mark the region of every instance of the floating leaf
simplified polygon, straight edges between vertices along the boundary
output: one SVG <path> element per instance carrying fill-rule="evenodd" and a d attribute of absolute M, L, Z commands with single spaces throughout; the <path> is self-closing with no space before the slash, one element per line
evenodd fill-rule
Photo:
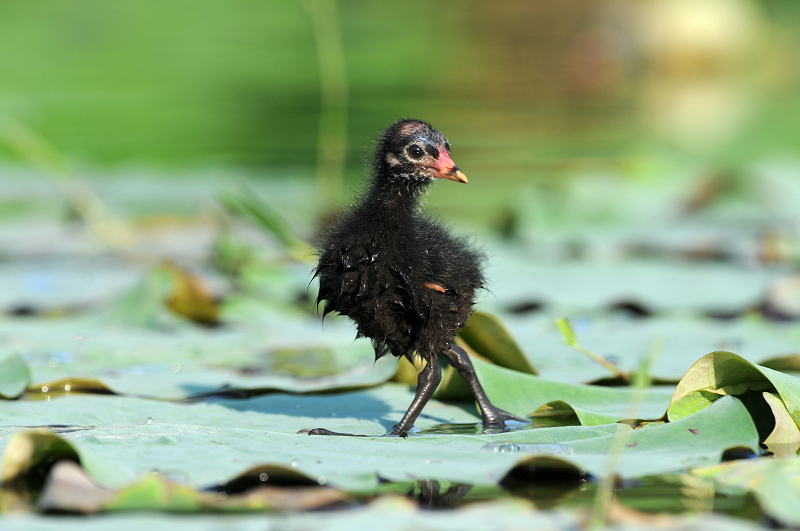
<path fill-rule="evenodd" d="M 787 410 L 784 403 L 779 396 L 773 393 L 763 393 L 764 398 L 772 411 L 775 421 L 775 426 L 773 430 L 764 442 L 765 446 L 778 458 L 792 457 L 797 454 L 800 447 L 800 430 L 795 422 Z"/>
<path fill-rule="evenodd" d="M 420 357 L 416 358 L 414 364 L 405 357 L 402 357 L 398 359 L 397 367 L 391 381 L 411 386 L 416 386 L 419 372 L 424 368 L 425 364 L 424 360 Z"/>
<path fill-rule="evenodd" d="M 648 260 L 633 260 L 617 262 L 589 261 L 524 260 L 520 253 L 509 253 L 493 263 L 492 293 L 508 307 L 528 301 L 537 301 L 562 313 L 584 311 L 599 311 L 612 307 L 622 300 L 653 313 L 690 309 L 721 313 L 742 310 L 759 304 L 770 281 L 778 274 L 766 268 L 745 271 L 720 262 L 679 262 Z M 504 252 L 496 247 L 491 250 L 498 253 Z"/>
<path fill-rule="evenodd" d="M 341 491 L 333 488 L 316 485 L 312 487 L 259 487 L 237 496 L 231 496 L 213 499 L 206 501 L 206 508 L 229 511 L 262 511 L 267 510 L 284 512 L 297 511 L 309 511 L 352 501 L 352 497 Z"/>
<path fill-rule="evenodd" d="M 767 359 L 759 362 L 760 366 L 765 367 L 782 372 L 800 372 L 800 354 L 791 354 L 793 355 L 780 356 Z"/>
<path fill-rule="evenodd" d="M 626 409 L 635 392 L 629 388 L 614 388 L 557 382 L 534 376 L 502 368 L 476 360 L 472 363 L 487 394 L 494 404 L 501 408 L 521 416 L 543 414 L 546 410 L 539 409 L 544 405 L 558 401 L 566 404 L 575 411 L 577 418 L 592 424 L 603 424 L 625 419 Z M 645 392 L 640 412 L 641 417 L 647 419 L 661 418 L 669 403 L 669 398 L 672 394 L 672 388 L 652 387 Z M 562 412 L 563 406 L 556 406 Z"/>
<path fill-rule="evenodd" d="M 216 301 L 199 277 L 190 273 L 172 262 L 168 262 L 163 265 L 169 273 L 172 281 L 171 291 L 165 302 L 168 308 L 173 312 L 196 323 L 208 326 L 215 326 L 219 324 L 219 309 Z"/>
<path fill-rule="evenodd" d="M 766 300 L 764 304 L 766 311 L 784 320 L 796 320 L 800 319 L 800 274 L 796 273 L 790 276 L 782 277 L 775 279 L 767 291 Z"/>
<path fill-rule="evenodd" d="M 164 309 L 164 302 L 170 293 L 172 284 L 169 273 L 163 267 L 152 267 L 146 273 L 140 283 L 132 288 L 115 302 L 112 312 L 112 322 L 127 325 L 152 328 L 158 328 L 162 324 Z"/>
<path fill-rule="evenodd" d="M 720 397 L 726 395 L 737 395 L 746 401 L 765 443 L 769 440 L 769 445 L 776 454 L 787 455 L 793 448 L 795 453 L 800 446 L 800 379 L 780 372 L 753 364 L 730 352 L 719 351 L 708 354 L 695 363 L 679 383 L 671 400 L 666 417 L 672 421 L 692 415 L 708 406 Z M 772 420 L 764 416 L 769 410 L 774 415 Z"/>
<path fill-rule="evenodd" d="M 748 390 L 763 391 L 776 391 L 794 421 L 800 424 L 800 379 L 768 368 L 755 365 L 735 354 L 723 351 L 717 351 L 706 355 L 695 363 L 677 385 L 667 415 L 671 421 L 693 413 L 693 409 L 684 407 L 686 403 L 685 398 L 699 391 L 703 392 L 704 400 L 693 402 L 699 407 L 704 407 L 713 399 L 713 395 L 739 394 Z"/>
<path fill-rule="evenodd" d="M 781 523 L 787 526 L 800 526 L 800 515 L 797 510 L 800 505 L 800 485 L 798 481 L 798 469 L 796 461 L 792 462 L 778 461 L 768 470 L 755 490 L 756 495 L 760 503 L 767 513 Z"/>
<path fill-rule="evenodd" d="M 731 351 L 757 364 L 785 372 L 800 369 L 800 356 L 793 362 L 790 356 L 800 348 L 800 327 L 793 324 L 774 323 L 758 319 L 712 319 L 693 316 L 654 316 L 648 319 L 630 320 L 603 314 L 594 314 L 590 317 L 575 318 L 571 322 L 581 344 L 609 360 L 624 373 L 632 373 L 654 339 L 664 338 L 664 349 L 650 371 L 654 381 L 675 385 L 701 356 L 709 352 L 722 350 Z M 572 383 L 590 383 L 609 376 L 608 370 L 587 356 L 581 356 L 566 344 L 563 336 L 548 315 L 504 317 L 504 323 L 518 340 L 543 377 Z M 772 358 L 786 363 L 774 366 L 763 361 Z"/>
<path fill-rule="evenodd" d="M 36 485 L 41 486 L 51 466 L 60 460 L 80 461 L 78 454 L 68 442 L 51 432 L 42 430 L 32 430 L 16 434 L 9 442 L 3 454 L 2 461 L 2 474 L 0 478 L 3 483 L 15 481 L 24 481 Z"/>
<path fill-rule="evenodd" d="M 27 365 L 22 357 L 18 354 L 13 354 L 0 360 L 0 398 L 13 399 L 18 397 L 23 394 L 25 390 L 30 383 L 30 372 Z"/>
<path fill-rule="evenodd" d="M 258 486 L 265 486 L 298 487 L 320 485 L 319 478 L 312 478 L 295 468 L 285 466 L 268 464 L 254 467 L 243 472 L 211 490 L 223 491 L 230 493 L 244 492 Z"/>
<path fill-rule="evenodd" d="M 500 321 L 496 317 L 484 312 L 475 312 L 468 321 L 466 326 L 459 333 L 459 337 L 475 352 L 484 358 L 497 365 L 525 373 L 536 375 L 538 373 L 514 339 Z"/>
<path fill-rule="evenodd" d="M 617 471 L 622 477 L 635 477 L 684 469 L 699 465 L 718 462 L 726 448 L 740 445 L 752 448 L 758 448 L 758 434 L 746 409 L 737 399 L 726 397 L 694 416 L 675 422 L 650 425 L 641 429 L 631 430 L 628 426 L 620 425 L 612 432 L 588 432 L 582 427 L 575 434 L 580 438 L 571 440 L 564 436 L 570 428 L 556 428 L 507 433 L 503 439 L 511 453 L 523 457 L 515 466 L 541 466 L 576 467 L 596 476 L 601 476 L 605 473 L 608 456 L 616 438 L 623 434 L 626 438 L 623 452 L 619 459 Z M 562 451 L 549 455 L 538 453 L 525 457 L 525 446 L 529 443 L 545 443 L 569 446 L 573 453 L 565 456 Z M 515 445 L 520 448 L 514 453 Z M 553 436 L 547 437 L 548 432 Z"/>
<path fill-rule="evenodd" d="M 756 459 L 734 461 L 713 466 L 695 469 L 692 473 L 712 480 L 724 489 L 739 489 L 752 492 L 765 512 L 784 526 L 800 526 L 800 514 L 797 510 L 800 505 L 800 459 L 783 459 L 762 458 Z"/>
<path fill-rule="evenodd" d="M 704 390 L 697 390 L 672 402 L 669 406 L 669 414 L 672 421 L 681 419 L 689 416 L 708 407 L 722 395 Z"/>
<path fill-rule="evenodd" d="M 597 413 L 579 407 L 573 406 L 564 401 L 556 400 L 547 403 L 541 406 L 528 416 L 533 419 L 551 418 L 559 419 L 566 425 L 582 425 L 586 426 L 606 424 L 615 422 L 621 419 L 614 416 Z"/>
<path fill-rule="evenodd" d="M 158 475 L 149 475 L 144 477 L 135 484 L 120 489 L 103 507 L 107 510 L 162 510 L 174 512 L 189 512 L 198 511 L 203 507 L 196 492 L 189 487 L 171 482 Z"/>
<path fill-rule="evenodd" d="M 51 468 L 37 504 L 42 509 L 48 511 L 65 511 L 83 513 L 94 513 L 100 511 L 105 504 L 114 497 L 114 492 L 97 484 L 80 465 L 71 461 L 60 461 Z"/>
<path fill-rule="evenodd" d="M 562 317 L 556 320 L 556 324 L 563 337 L 568 346 L 574 347 L 578 345 L 578 342 L 575 334 L 569 322 L 566 318 Z"/>
<path fill-rule="evenodd" d="M 98 380 L 87 378 L 67 378 L 51 382 L 47 382 L 37 386 L 28 388 L 27 392 L 35 398 L 39 396 L 44 398 L 71 393 L 113 394 L 117 394 L 103 383 Z"/>

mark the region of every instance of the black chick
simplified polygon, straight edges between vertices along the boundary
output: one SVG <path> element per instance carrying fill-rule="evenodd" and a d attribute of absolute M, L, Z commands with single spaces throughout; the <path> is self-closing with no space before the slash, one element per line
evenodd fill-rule
<path fill-rule="evenodd" d="M 334 311 L 351 318 L 357 326 L 357 336 L 371 338 L 377 359 L 388 353 L 412 360 L 416 353 L 428 362 L 419 375 L 415 398 L 391 434 L 405 436 L 438 386 L 442 376 L 437 353 L 444 354 L 470 386 L 481 411 L 485 428 L 503 429 L 505 419 L 523 420 L 492 405 L 481 386 L 466 352 L 451 341 L 471 315 L 475 292 L 485 284 L 481 268 L 483 256 L 462 239 L 453 236 L 443 227 L 421 212 L 420 197 L 434 179 L 439 178 L 465 183 L 467 179 L 449 156 L 450 147 L 445 137 L 427 123 L 416 120 L 400 120 L 391 125 L 378 140 L 373 163 L 372 178 L 361 200 L 322 235 L 315 275 L 320 285 L 317 306 L 324 301 L 323 316 Z M 302 431 L 317 435 L 346 435 L 319 428 Z"/>

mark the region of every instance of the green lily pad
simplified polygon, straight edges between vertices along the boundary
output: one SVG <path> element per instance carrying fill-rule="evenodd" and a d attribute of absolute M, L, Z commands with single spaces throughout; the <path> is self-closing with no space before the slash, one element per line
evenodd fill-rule
<path fill-rule="evenodd" d="M 62 438 L 50 432 L 42 430 L 34 430 L 17 433 L 5 446 L 2 458 L 0 477 L 3 483 L 18 481 L 24 481 L 40 486 L 44 480 L 46 474 L 51 466 L 58 461 L 65 460 L 79 462 L 79 455 L 70 444 Z"/>
<path fill-rule="evenodd" d="M 471 350 L 495 364 L 499 366 L 529 374 L 538 375 L 536 369 L 526 356 L 517 343 L 497 317 L 484 312 L 475 312 L 468 321 L 466 326 L 459 332 L 459 336 Z"/>
<path fill-rule="evenodd" d="M 789 355 L 775 357 L 760 361 L 758 365 L 782 372 L 800 372 L 800 354 L 791 354 Z"/>
<path fill-rule="evenodd" d="M 635 430 L 623 425 L 614 431 L 601 434 L 588 432 L 581 440 L 565 441 L 558 437 L 547 439 L 541 436 L 547 431 L 556 432 L 559 428 L 526 432 L 514 432 L 506 435 L 505 442 L 511 446 L 518 445 L 520 453 L 524 453 L 528 444 L 546 442 L 569 446 L 573 452 L 568 455 L 539 455 L 533 444 L 534 454 L 520 462 L 520 466 L 540 465 L 553 467 L 553 460 L 560 460 L 599 476 L 610 473 L 607 467 L 608 453 L 616 447 L 616 440 L 620 438 L 624 441 L 616 470 L 622 477 L 641 477 L 651 473 L 659 474 L 717 462 L 725 449 L 741 445 L 753 449 L 758 448 L 758 434 L 746 408 L 736 399 L 728 397 L 716 402 L 710 407 L 693 416 L 674 422 L 651 424 Z"/>
<path fill-rule="evenodd" d="M 435 428 L 440 423 L 479 422 L 479 418 L 458 407 L 431 401 L 416 425 L 425 435 L 412 435 L 407 439 L 383 436 L 402 414 L 413 395 L 405 386 L 387 384 L 378 388 L 336 395 L 265 395 L 245 400 L 222 400 L 211 403 L 180 404 L 114 396 L 77 394 L 50 401 L 13 402 L 19 425 L 62 425 L 54 428 L 76 453 L 89 475 L 102 486 L 118 489 L 134 484 L 136 478 L 156 471 L 191 488 L 224 486 L 258 467 L 270 465 L 291 469 L 314 481 L 356 493 L 374 492 L 380 479 L 404 482 L 427 478 L 477 485 L 495 485 L 525 454 L 526 445 L 568 447 L 572 453 L 556 456 L 599 476 L 605 474 L 607 454 L 617 436 L 624 433 L 628 443 L 617 471 L 625 477 L 637 477 L 717 462 L 725 448 L 736 446 L 758 447 L 758 436 L 746 408 L 736 398 L 724 397 L 696 414 L 679 421 L 633 430 L 625 424 L 528 429 L 492 434 L 464 435 L 437 434 Z M 296 433 L 299 429 L 313 427 L 367 434 L 371 437 L 322 437 Z M 520 446 L 517 453 L 495 452 L 497 445 Z M 145 491 L 169 495 L 161 486 L 147 484 Z M 8 431 L 24 431 L 21 426 Z"/>
<path fill-rule="evenodd" d="M 43 383 L 35 387 L 31 387 L 26 390 L 30 398 L 46 398 L 69 393 L 115 394 L 111 389 L 101 382 L 97 380 L 88 378 L 67 378 L 55 381 Z"/>
<path fill-rule="evenodd" d="M 195 491 L 189 487 L 164 480 L 161 476 L 150 475 L 144 477 L 135 484 L 120 489 L 111 500 L 106 503 L 105 508 L 111 510 L 164 510 L 176 512 L 191 512 L 200 510 L 202 506 Z"/>
<path fill-rule="evenodd" d="M 0 398 L 11 399 L 17 398 L 22 395 L 29 384 L 31 378 L 29 369 L 23 358 L 17 354 L 13 354 L 0 360 Z"/>
<path fill-rule="evenodd" d="M 95 316 L 53 320 L 24 320 L 15 325 L 15 339 L 24 350 L 34 386 L 29 389 L 31 393 L 43 396 L 72 382 L 71 391 L 103 392 L 103 387 L 115 393 L 169 399 L 183 399 L 219 393 L 255 394 L 279 390 L 289 392 L 321 392 L 373 386 L 388 380 L 395 370 L 395 358 L 382 358 L 376 362 L 373 349 L 368 341 L 353 342 L 353 331 L 349 324 L 341 320 L 327 319 L 323 328 L 318 319 L 312 315 L 292 316 L 267 308 L 252 321 L 212 330 L 201 329 L 192 324 L 178 322 L 166 333 L 161 330 L 109 324 L 105 318 Z"/>
<path fill-rule="evenodd" d="M 568 404 L 569 403 L 559 400 L 555 400 L 542 405 L 528 416 L 532 419 L 558 419 L 566 425 L 581 425 L 588 426 L 606 424 L 617 422 L 619 419 L 612 415 L 606 415 Z"/>
<path fill-rule="evenodd" d="M 543 406 L 557 402 L 566 403 L 575 413 L 576 417 L 582 424 L 589 425 L 605 424 L 625 419 L 629 405 L 636 392 L 629 388 L 614 388 L 557 382 L 499 367 L 476 360 L 473 363 L 480 380 L 489 398 L 499 407 L 521 416 L 541 416 L 547 413 Z M 638 416 L 644 419 L 653 419 L 660 418 L 666 410 L 673 392 L 672 388 L 652 387 L 645 392 L 640 404 Z"/>
<path fill-rule="evenodd" d="M 218 511 L 287 511 L 310 510 L 346 501 L 350 498 L 340 491 L 319 485 L 306 478 L 306 486 L 294 486 L 288 487 L 260 485 L 245 491 L 233 491 L 229 488 L 235 481 L 217 490 L 199 490 L 176 482 L 157 474 L 148 474 L 138 480 L 115 491 L 99 486 L 76 464 L 64 461 L 53 466 L 37 505 L 49 511 L 63 511 L 85 513 L 129 511 L 159 511 L 185 513 L 213 510 Z M 273 473 L 275 467 L 260 467 Z M 262 471 L 260 475 L 265 478 L 269 473 Z"/>
<path fill-rule="evenodd" d="M 62 460 L 56 463 L 50 470 L 41 493 L 37 501 L 37 506 L 41 509 L 47 511 L 62 511 L 80 513 L 97 513 L 114 495 L 114 491 L 101 486 L 85 472 L 81 466 L 71 461 Z"/>
<path fill-rule="evenodd" d="M 785 405 L 786 409 L 796 423 L 800 423 L 800 379 L 777 371 L 756 365 L 733 353 L 722 351 L 710 353 L 697 361 L 681 380 L 677 386 L 671 401 L 667 416 L 671 421 L 694 413 L 700 408 L 707 406 L 714 399 L 714 395 L 739 394 L 748 390 L 763 391 L 775 391 Z M 686 399 L 698 393 L 704 396 L 702 400 L 693 400 L 688 408 Z"/>
<path fill-rule="evenodd" d="M 739 489 L 753 492 L 764 511 L 784 526 L 800 526 L 800 515 L 797 510 L 800 505 L 800 458 L 784 459 L 761 458 L 752 460 L 736 461 L 693 470 L 693 474 L 712 479 L 723 489 Z"/>
<path fill-rule="evenodd" d="M 690 316 L 655 315 L 646 319 L 622 319 L 618 316 L 570 314 L 570 322 L 581 346 L 611 361 L 623 372 L 630 373 L 636 369 L 640 360 L 654 340 L 664 340 L 661 353 L 649 371 L 654 380 L 678 382 L 695 362 L 706 353 L 722 350 L 731 351 L 754 363 L 784 372 L 800 366 L 800 361 L 794 360 L 800 344 L 800 327 L 793 323 L 774 323 L 756 319 L 742 319 L 726 321 Z M 555 323 L 555 317 L 550 314 L 524 316 L 501 314 L 503 322 L 542 376 L 549 379 L 575 383 L 587 383 L 609 376 L 607 368 L 567 346 Z"/>
<path fill-rule="evenodd" d="M 778 458 L 790 457 L 796 455 L 800 447 L 800 429 L 787 410 L 785 404 L 777 394 L 773 393 L 763 393 L 764 398 L 770 408 L 775 419 L 775 426 L 773 430 L 764 442 L 765 446 Z"/>
<path fill-rule="evenodd" d="M 755 491 L 758 499 L 765 511 L 778 521 L 788 526 L 800 526 L 800 516 L 796 510 L 800 505 L 800 486 L 798 482 L 797 466 L 775 466 L 765 474 L 760 484 Z"/>
<path fill-rule="evenodd" d="M 764 269 L 756 271 L 733 268 L 726 264 L 635 260 L 620 262 L 594 262 L 532 261 L 519 254 L 506 251 L 502 259 L 494 260 L 488 273 L 494 280 L 490 288 L 497 298 L 510 307 L 535 300 L 562 314 L 569 315 L 574 312 L 602 310 L 622 301 L 630 301 L 656 312 L 690 308 L 699 311 L 724 312 L 739 311 L 758 304 L 767 288 L 778 273 Z"/>

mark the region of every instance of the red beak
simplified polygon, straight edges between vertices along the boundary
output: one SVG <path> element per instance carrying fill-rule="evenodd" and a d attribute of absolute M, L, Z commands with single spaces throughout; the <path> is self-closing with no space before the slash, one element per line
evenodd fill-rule
<path fill-rule="evenodd" d="M 463 172 L 458 168 L 444 149 L 440 149 L 439 157 L 436 164 L 432 168 L 436 177 L 447 179 L 457 182 L 464 183 L 469 182 Z"/>

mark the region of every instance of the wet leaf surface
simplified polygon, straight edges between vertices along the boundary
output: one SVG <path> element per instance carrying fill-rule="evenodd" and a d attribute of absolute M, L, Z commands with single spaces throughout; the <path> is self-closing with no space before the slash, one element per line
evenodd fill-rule
<path fill-rule="evenodd" d="M 17 438 L 29 437 L 24 425 L 46 426 L 54 424 L 54 420 L 87 429 L 63 431 L 60 436 L 75 449 L 88 473 L 103 486 L 119 486 L 154 469 L 188 484 L 203 487 L 223 485 L 252 467 L 270 464 L 286 467 L 325 484 L 356 493 L 374 491 L 379 479 L 400 482 L 431 477 L 468 484 L 489 485 L 496 483 L 521 459 L 540 459 L 541 453 L 525 458 L 526 445 L 547 443 L 571 448 L 571 455 L 558 450 L 555 457 L 602 477 L 608 450 L 619 433 L 627 433 L 628 442 L 617 472 L 624 477 L 637 477 L 719 462 L 725 448 L 737 446 L 758 447 L 758 436 L 745 406 L 730 396 L 681 421 L 633 430 L 624 424 L 523 429 L 504 433 L 467 435 L 429 434 L 408 437 L 382 437 L 393 425 L 411 394 L 401 386 L 382 387 L 338 397 L 298 396 L 267 395 L 253 399 L 218 401 L 208 404 L 160 404 L 141 399 L 79 395 L 48 402 L 28 402 L 18 411 L 21 425 L 4 429 L 4 434 L 20 433 Z M 444 421 L 460 422 L 479 419 L 457 407 L 433 403 L 418 424 L 420 428 Z M 304 427 L 317 427 L 317 422 L 332 430 L 369 434 L 373 437 L 317 437 L 295 433 Z M 95 405 L 106 404 L 109 411 L 99 411 Z M 181 458 L 188 453 L 193 460 Z"/>

